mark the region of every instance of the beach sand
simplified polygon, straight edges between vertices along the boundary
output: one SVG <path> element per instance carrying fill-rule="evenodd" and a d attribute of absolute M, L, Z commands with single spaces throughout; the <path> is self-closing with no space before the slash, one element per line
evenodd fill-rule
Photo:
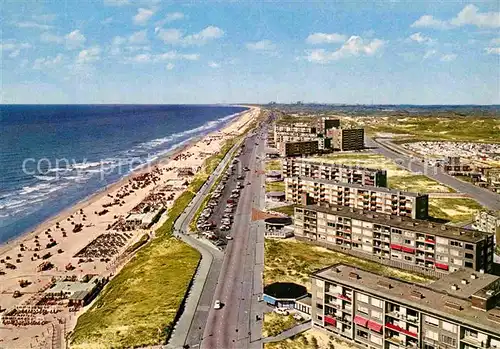
<path fill-rule="evenodd" d="M 145 234 L 151 234 L 155 227 L 146 230 L 138 228 L 125 232 L 109 229 L 109 226 L 124 218 L 151 193 L 162 193 L 167 209 L 183 191 L 185 182 L 191 180 L 192 176 L 181 176 L 179 169 L 192 169 L 193 174 L 199 171 L 204 161 L 213 154 L 219 152 L 226 140 L 242 134 L 261 111 L 257 108 L 253 108 L 242 113 L 222 129 L 211 133 L 175 151 L 153 165 L 135 172 L 107 188 L 43 223 L 31 232 L 23 235 L 5 244 L 0 247 L 0 318 L 16 307 L 36 303 L 45 288 L 55 280 L 75 275 L 78 280 L 88 273 L 111 278 L 127 259 L 122 256 L 124 250 Z M 0 324 L 0 348 L 41 348 L 52 341 L 54 328 L 50 322 L 65 323 L 74 323 L 75 315 L 59 304 L 54 304 L 52 308 L 61 310 L 54 314 L 38 315 L 42 321 L 48 321 L 48 324 L 20 327 L 10 325 Z M 116 249 L 115 253 L 110 253 L 108 247 L 104 253 L 93 258 L 75 255 L 102 234 L 108 236 L 112 232 L 119 238 L 107 243 Z M 39 269 L 47 262 L 51 264 L 50 269 L 43 271 Z M 75 227 L 79 224 L 83 225 L 80 231 L 74 233 Z M 30 284 L 25 287 L 20 287 L 21 279 Z M 21 292 L 20 297 L 14 297 L 15 290 Z M 158 225 L 166 219 L 163 217 Z M 109 211 L 102 215 L 103 210 Z M 57 244 L 49 248 L 50 244 Z"/>

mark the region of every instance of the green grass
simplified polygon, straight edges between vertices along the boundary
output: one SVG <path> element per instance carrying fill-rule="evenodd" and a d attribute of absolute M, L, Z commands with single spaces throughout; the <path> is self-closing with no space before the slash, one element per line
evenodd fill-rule
<path fill-rule="evenodd" d="M 500 119 L 488 117 L 458 116 L 451 117 L 422 116 L 416 117 L 400 117 L 374 118 L 363 118 L 363 123 L 368 134 L 372 135 L 378 133 L 391 133 L 404 135 L 408 135 L 411 137 L 402 137 L 413 141 L 422 140 L 439 140 L 462 141 L 489 142 L 500 143 Z"/>
<path fill-rule="evenodd" d="M 140 248 L 143 245 L 147 243 L 149 239 L 149 235 L 147 234 L 143 234 L 139 240 L 125 250 L 125 254 L 133 253 L 134 252 Z"/>
<path fill-rule="evenodd" d="M 281 160 L 270 160 L 266 162 L 265 166 L 265 170 L 267 171 L 271 171 L 275 170 L 279 171 L 282 169 L 282 165 Z"/>
<path fill-rule="evenodd" d="M 264 285 L 268 285 L 275 282 L 292 282 L 305 285 L 310 290 L 310 274 L 318 270 L 336 263 L 343 262 L 374 272 L 387 276 L 407 281 L 419 283 L 427 283 L 431 281 L 431 278 L 390 267 L 370 261 L 325 249 L 308 243 L 290 240 L 265 240 L 265 254 Z"/>
<path fill-rule="evenodd" d="M 274 211 L 278 212 L 283 213 L 289 216 L 293 216 L 294 214 L 294 208 L 298 205 L 286 205 L 288 206 L 276 207 L 278 208 L 273 208 L 272 211 Z"/>
<path fill-rule="evenodd" d="M 273 191 L 284 192 L 285 190 L 285 184 L 282 180 L 281 182 L 267 182 L 265 188 L 266 192 L 275 192 Z"/>
<path fill-rule="evenodd" d="M 281 315 L 272 312 L 264 314 L 263 325 L 263 337 L 273 337 L 295 326 L 299 323 L 292 315 Z"/>
<path fill-rule="evenodd" d="M 477 201 L 467 198 L 429 198 L 429 216 L 438 220 L 448 221 L 452 223 L 458 223 L 472 220 L 476 211 L 484 209 Z"/>

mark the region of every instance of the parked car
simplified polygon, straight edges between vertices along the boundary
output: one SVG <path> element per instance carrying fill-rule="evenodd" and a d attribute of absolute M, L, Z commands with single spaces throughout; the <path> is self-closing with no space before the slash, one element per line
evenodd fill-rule
<path fill-rule="evenodd" d="M 226 231 L 230 230 L 230 227 L 227 225 L 222 225 L 220 228 L 221 231 Z"/>
<path fill-rule="evenodd" d="M 299 313 L 295 313 L 293 316 L 295 320 L 300 321 L 304 320 L 303 319 L 303 318 Z"/>
<path fill-rule="evenodd" d="M 233 240 L 233 237 L 229 235 L 227 235 L 226 238 L 228 240 Z"/>
<path fill-rule="evenodd" d="M 278 314 L 283 315 L 288 315 L 289 313 L 288 309 L 284 308 L 275 308 L 273 311 Z"/>
<path fill-rule="evenodd" d="M 222 305 L 221 301 L 220 300 L 216 300 L 214 304 L 214 309 L 219 310 L 217 309 L 221 309 Z"/>

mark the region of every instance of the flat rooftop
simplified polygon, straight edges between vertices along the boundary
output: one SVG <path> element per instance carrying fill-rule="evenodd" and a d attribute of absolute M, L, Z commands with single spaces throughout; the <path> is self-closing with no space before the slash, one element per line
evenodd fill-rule
<path fill-rule="evenodd" d="M 366 171 L 381 173 L 386 173 L 386 170 L 371 168 L 363 167 L 355 165 L 348 165 L 332 162 L 318 160 L 317 158 L 286 158 L 287 166 L 289 162 L 290 163 L 298 163 L 314 165 L 323 166 L 333 167 L 338 168 L 355 169 L 359 170 Z"/>
<path fill-rule="evenodd" d="M 337 264 L 314 273 L 313 277 L 332 282 L 337 282 L 360 291 L 370 293 L 378 297 L 402 304 L 420 311 L 433 315 L 443 316 L 479 329 L 488 331 L 494 334 L 498 334 L 499 323 L 493 321 L 488 318 L 489 313 L 496 313 L 500 310 L 496 307 L 488 312 L 473 308 L 470 301 L 454 296 L 450 293 L 433 290 L 433 284 L 426 286 L 417 285 L 386 277 L 345 264 Z M 481 274 L 479 278 L 475 280 L 470 279 L 471 289 L 480 287 L 491 280 L 496 282 L 499 278 L 491 275 Z"/>
<path fill-rule="evenodd" d="M 301 208 L 323 213 L 330 214 L 339 215 L 368 222 L 389 226 L 412 231 L 435 235 L 446 238 L 450 238 L 466 242 L 476 243 L 492 236 L 492 234 L 480 231 L 453 226 L 416 219 L 410 217 L 406 217 L 372 212 L 360 209 L 323 203 L 320 205 L 297 206 L 297 208 Z"/>
<path fill-rule="evenodd" d="M 49 294 L 58 293 L 68 293 L 73 294 L 79 292 L 91 292 L 96 285 L 97 280 L 98 282 L 98 277 L 94 277 L 87 282 L 74 281 L 62 281 L 56 282 L 54 286 L 46 290 L 45 293 L 51 293 Z"/>
<path fill-rule="evenodd" d="M 319 179 L 308 177 L 294 176 L 296 177 L 288 177 L 292 179 L 297 178 L 300 180 L 317 183 L 340 187 L 352 188 L 361 190 L 366 191 L 380 192 L 385 193 L 402 196 L 415 197 L 421 197 L 428 196 L 428 194 L 417 193 L 413 192 L 406 192 L 388 188 L 382 187 L 367 186 L 353 183 L 349 183 L 337 182 L 329 180 L 323 179 Z"/>

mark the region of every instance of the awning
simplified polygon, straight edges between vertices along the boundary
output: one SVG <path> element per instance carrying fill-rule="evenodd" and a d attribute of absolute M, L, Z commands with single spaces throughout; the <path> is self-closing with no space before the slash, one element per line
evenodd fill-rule
<path fill-rule="evenodd" d="M 381 334 L 383 325 L 378 323 L 371 320 L 368 320 L 367 327 L 368 325 L 368 328 Z"/>
<path fill-rule="evenodd" d="M 390 244 L 391 249 L 398 250 L 402 250 L 402 246 L 400 245 L 394 244 Z"/>
<path fill-rule="evenodd" d="M 351 299 L 346 296 L 339 294 L 338 293 L 337 298 L 347 301 L 351 301 Z"/>
<path fill-rule="evenodd" d="M 415 253 L 415 249 L 410 247 L 403 246 L 402 249 L 403 252 L 410 253 Z"/>
<path fill-rule="evenodd" d="M 436 268 L 445 270 L 449 270 L 449 266 L 445 264 L 437 263 L 435 263 Z"/>
<path fill-rule="evenodd" d="M 400 327 L 391 323 L 386 323 L 386 327 L 392 330 L 408 335 L 416 338 L 418 337 L 417 333 L 414 333 Z"/>
<path fill-rule="evenodd" d="M 431 239 L 425 239 L 425 241 L 426 243 L 435 244 L 435 241 Z"/>
<path fill-rule="evenodd" d="M 333 326 L 337 326 L 336 325 L 337 322 L 335 318 L 329 316 L 325 316 L 324 319 L 325 323 L 329 324 Z"/>
<path fill-rule="evenodd" d="M 354 318 L 354 323 L 361 326 L 366 327 L 367 325 L 368 319 L 366 319 L 360 316 L 356 315 Z"/>

